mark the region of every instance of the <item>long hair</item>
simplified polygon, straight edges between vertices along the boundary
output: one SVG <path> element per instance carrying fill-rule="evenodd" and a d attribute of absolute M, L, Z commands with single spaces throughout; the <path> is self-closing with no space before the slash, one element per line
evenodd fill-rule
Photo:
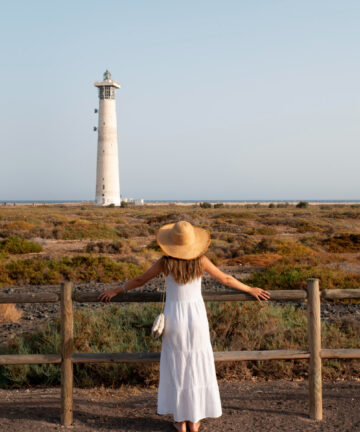
<path fill-rule="evenodd" d="M 176 282 L 181 284 L 185 284 L 196 278 L 201 277 L 203 273 L 202 256 L 194 259 L 189 260 L 179 259 L 164 255 L 161 259 L 162 271 L 166 276 L 171 274 Z"/>

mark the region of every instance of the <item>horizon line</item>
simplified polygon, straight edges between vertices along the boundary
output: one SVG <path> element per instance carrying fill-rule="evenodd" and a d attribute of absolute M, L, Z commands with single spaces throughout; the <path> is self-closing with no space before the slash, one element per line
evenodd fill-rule
<path fill-rule="evenodd" d="M 142 199 L 146 202 L 188 202 L 186 203 L 195 202 L 193 203 L 200 202 L 252 202 L 296 202 L 300 201 L 315 202 L 360 202 L 360 199 L 321 199 L 293 198 L 291 199 Z M 70 200 L 62 199 L 7 199 L 0 199 L 0 204 L 11 203 L 74 203 L 78 202 L 95 203 L 95 200 L 77 199 Z M 139 198 L 133 198 L 134 201 Z"/>

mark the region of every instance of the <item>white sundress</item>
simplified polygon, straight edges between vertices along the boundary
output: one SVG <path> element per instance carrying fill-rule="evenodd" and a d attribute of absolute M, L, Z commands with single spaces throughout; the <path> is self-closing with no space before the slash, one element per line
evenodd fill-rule
<path fill-rule="evenodd" d="M 210 340 L 209 325 L 204 301 L 201 292 L 201 277 L 184 284 L 178 284 L 170 274 L 166 278 L 166 300 L 164 308 L 165 324 L 162 339 L 162 345 L 160 361 L 160 378 L 158 392 L 158 399 L 157 414 L 172 414 L 175 421 L 181 422 L 187 420 L 195 422 L 207 417 L 218 417 L 222 415 L 222 408 L 216 375 L 213 351 Z"/>

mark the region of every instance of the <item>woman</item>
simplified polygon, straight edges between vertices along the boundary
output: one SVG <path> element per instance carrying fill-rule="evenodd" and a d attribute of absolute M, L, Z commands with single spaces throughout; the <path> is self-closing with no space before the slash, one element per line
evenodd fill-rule
<path fill-rule="evenodd" d="M 118 294 L 141 286 L 162 272 L 166 277 L 166 300 L 164 310 L 165 319 L 160 360 L 160 374 L 157 414 L 173 414 L 176 431 L 185 432 L 187 423 L 191 432 L 199 431 L 200 420 L 207 417 L 218 417 L 222 415 L 222 409 L 215 369 L 214 359 L 205 304 L 201 292 L 201 277 L 205 271 L 224 285 L 247 292 L 260 301 L 269 299 L 269 293 L 259 288 L 253 288 L 220 271 L 204 254 L 210 245 L 210 236 L 207 230 L 192 226 L 189 222 L 182 221 L 164 226 L 157 232 L 157 242 L 165 254 L 151 268 L 141 275 L 125 283 L 122 287 L 105 291 L 98 296 L 100 300 L 108 301 Z"/>

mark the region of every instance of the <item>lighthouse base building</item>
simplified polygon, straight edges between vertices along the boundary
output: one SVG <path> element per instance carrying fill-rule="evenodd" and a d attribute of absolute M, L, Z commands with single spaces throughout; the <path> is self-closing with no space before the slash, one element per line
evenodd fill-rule
<path fill-rule="evenodd" d="M 96 188 L 96 193 L 95 204 L 102 206 L 113 204 L 116 206 L 121 206 L 120 192 L 119 169 L 117 131 L 116 106 L 115 91 L 120 88 L 120 84 L 112 80 L 110 72 L 106 71 L 102 82 L 95 82 L 94 84 L 99 90 L 98 128 L 97 126 L 98 136 L 97 159 Z"/>

